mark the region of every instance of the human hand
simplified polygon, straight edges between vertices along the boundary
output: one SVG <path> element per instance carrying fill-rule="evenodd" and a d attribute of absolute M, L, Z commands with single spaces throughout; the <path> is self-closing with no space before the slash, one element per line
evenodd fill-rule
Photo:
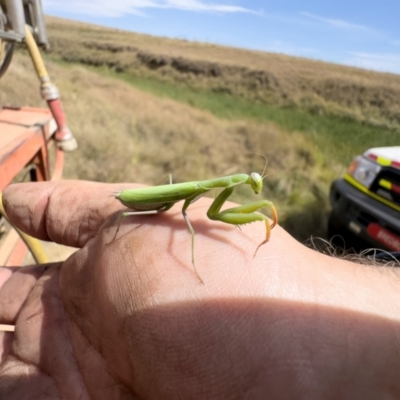
<path fill-rule="evenodd" d="M 273 230 L 270 242 L 261 247 L 253 259 L 254 250 L 265 235 L 263 224 L 254 223 L 238 230 L 231 226 L 205 219 L 210 199 L 201 199 L 189 208 L 188 214 L 195 231 L 195 262 L 205 284 L 201 285 L 195 275 L 190 260 L 190 236 L 180 211 L 181 203 L 162 215 L 126 218 L 116 239 L 109 244 L 114 235 L 121 205 L 109 195 L 125 186 L 74 181 L 11 185 L 4 193 L 4 202 L 9 218 L 20 228 L 35 237 L 81 248 L 64 263 L 0 270 L 0 323 L 16 324 L 16 332 L 3 334 L 0 346 L 2 357 L 0 368 L 0 398 L 15 399 L 29 398 L 106 399 L 152 398 L 175 399 L 283 398 L 288 399 L 371 398 L 400 397 L 400 385 L 398 381 L 400 330 L 400 306 L 397 274 L 394 270 L 363 266 L 325 256 L 303 246 L 278 226 Z"/>

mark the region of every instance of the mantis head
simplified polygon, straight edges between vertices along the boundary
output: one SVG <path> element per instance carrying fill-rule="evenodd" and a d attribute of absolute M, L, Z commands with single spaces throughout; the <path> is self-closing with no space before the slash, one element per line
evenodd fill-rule
<path fill-rule="evenodd" d="M 248 182 L 251 186 L 255 194 L 259 194 L 261 192 L 263 185 L 263 178 L 258 173 L 254 172 L 250 175 Z"/>
<path fill-rule="evenodd" d="M 259 153 L 255 153 L 253 154 L 258 154 L 262 156 L 265 160 L 265 163 L 263 171 L 261 176 L 259 173 L 253 172 L 251 174 L 246 183 L 250 184 L 255 194 L 259 194 L 262 190 L 263 186 L 263 179 L 268 175 L 265 175 L 266 170 L 268 162 L 267 157 L 264 155 Z"/>

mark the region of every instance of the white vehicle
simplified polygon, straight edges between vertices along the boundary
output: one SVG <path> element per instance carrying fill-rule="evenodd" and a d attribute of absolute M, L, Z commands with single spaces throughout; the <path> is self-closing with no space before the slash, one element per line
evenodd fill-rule
<path fill-rule="evenodd" d="M 345 228 L 374 247 L 393 252 L 400 252 L 400 146 L 373 148 L 354 158 L 345 177 L 334 181 L 331 187 L 330 198 L 332 209 L 329 221 L 329 231 L 332 235 Z"/>

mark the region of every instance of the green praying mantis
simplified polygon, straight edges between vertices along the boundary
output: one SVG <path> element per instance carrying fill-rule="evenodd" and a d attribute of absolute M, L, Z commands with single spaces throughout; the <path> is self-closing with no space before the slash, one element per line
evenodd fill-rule
<path fill-rule="evenodd" d="M 219 221 L 238 226 L 258 221 L 265 221 L 266 233 L 265 239 L 257 246 L 254 257 L 259 248 L 269 240 L 272 228 L 277 224 L 278 218 L 276 210 L 272 202 L 264 200 L 223 210 L 221 208 L 237 186 L 245 184 L 250 185 L 255 194 L 259 194 L 262 189 L 264 176 L 254 172 L 250 174 L 238 174 L 207 180 L 173 184 L 170 175 L 170 184 L 143 188 L 124 190 L 113 194 L 122 204 L 135 211 L 128 211 L 121 214 L 116 232 L 112 241 L 116 238 L 122 221 L 125 217 L 135 215 L 151 215 L 167 211 L 176 203 L 184 199 L 182 213 L 191 234 L 191 241 L 192 263 L 195 273 L 200 282 L 204 283 L 196 268 L 194 260 L 194 242 L 195 232 L 187 215 L 186 211 L 190 205 L 211 190 L 219 188 L 223 190 L 215 199 L 207 211 L 208 219 Z M 255 212 L 265 207 L 269 207 L 272 213 L 273 221 L 271 225 L 266 216 Z"/>

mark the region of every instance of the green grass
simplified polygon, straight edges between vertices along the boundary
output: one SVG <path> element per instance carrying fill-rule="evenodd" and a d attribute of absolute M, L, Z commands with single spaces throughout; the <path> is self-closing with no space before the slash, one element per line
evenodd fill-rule
<path fill-rule="evenodd" d="M 350 162 L 355 155 L 363 153 L 367 148 L 398 145 L 398 131 L 380 126 L 373 126 L 349 119 L 312 113 L 298 108 L 284 108 L 272 107 L 262 103 L 249 100 L 227 94 L 204 89 L 195 88 L 182 84 L 145 77 L 128 72 L 118 73 L 106 67 L 84 67 L 106 76 L 119 79 L 130 84 L 140 90 L 162 97 L 185 103 L 197 108 L 208 111 L 219 118 L 232 120 L 236 119 L 251 120 L 259 123 L 274 122 L 281 128 L 289 132 L 295 131 L 300 132 L 309 140 L 319 148 L 326 159 L 332 160 L 344 166 Z M 62 60 L 57 56 L 50 56 L 53 60 L 66 66 L 72 65 Z"/>
<path fill-rule="evenodd" d="M 289 108 L 276 108 L 226 94 L 192 88 L 184 85 L 135 76 L 125 73 L 116 73 L 107 69 L 92 68 L 98 72 L 120 79 L 143 91 L 162 97 L 171 99 L 189 104 L 194 107 L 208 111 L 220 118 L 229 119 L 243 119 L 252 120 L 260 123 L 272 121 L 288 132 L 297 131 L 302 133 L 319 147 L 326 158 L 330 158 L 343 165 L 347 165 L 355 155 L 363 152 L 367 149 L 373 147 L 398 145 L 398 136 L 396 132 L 387 128 L 370 126 L 353 120 L 349 120 L 323 115 L 316 115 L 299 109 Z"/>

